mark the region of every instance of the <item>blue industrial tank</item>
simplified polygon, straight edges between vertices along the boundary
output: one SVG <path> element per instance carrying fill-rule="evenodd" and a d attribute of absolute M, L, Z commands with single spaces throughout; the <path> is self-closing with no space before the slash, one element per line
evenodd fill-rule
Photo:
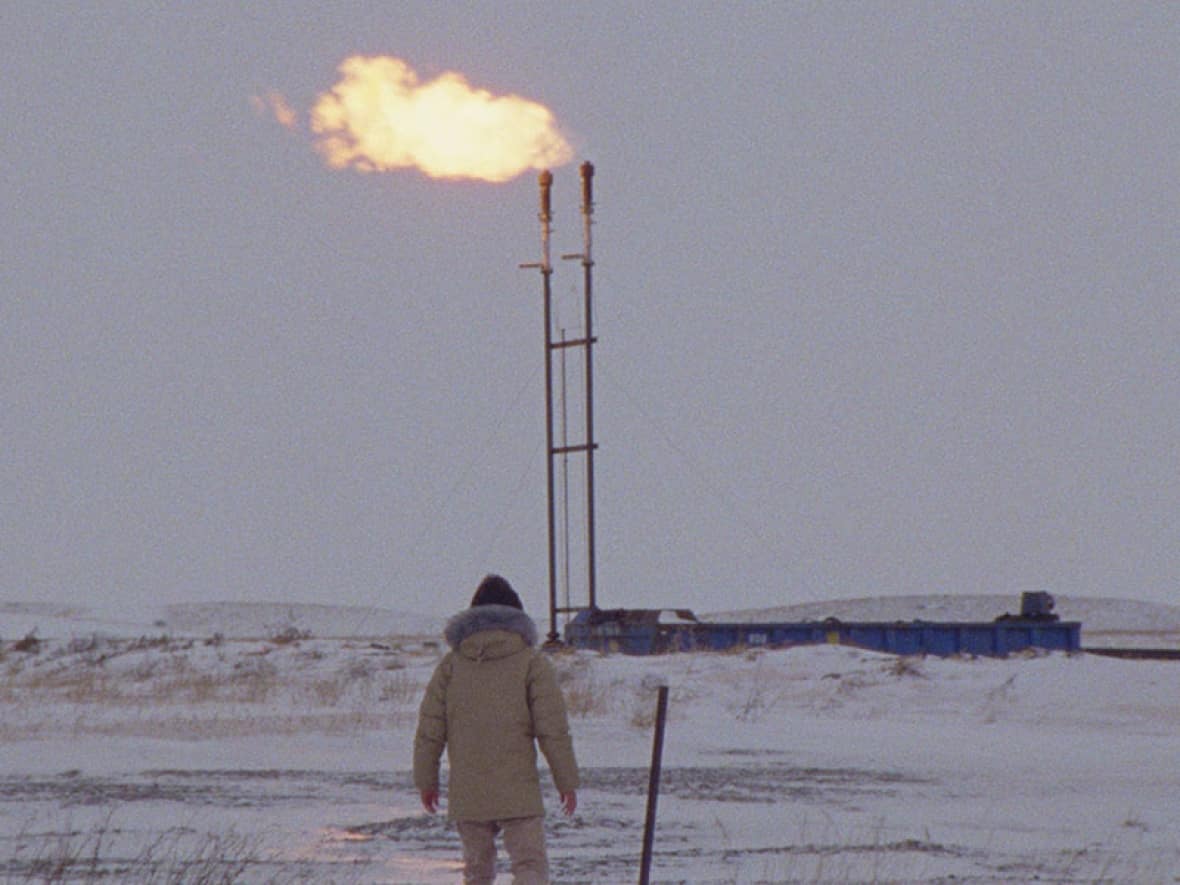
<path fill-rule="evenodd" d="M 890 622 L 846 621 L 830 618 L 823 621 L 785 622 L 703 622 L 684 609 L 589 609 L 581 611 L 565 628 L 565 642 L 573 647 L 640 655 L 699 650 L 720 651 L 741 647 L 783 648 L 808 644 L 838 644 L 903 655 L 927 654 L 1004 656 L 1021 650 L 1080 651 L 1081 623 L 1061 621 L 1051 613 L 1052 599 L 1023 599 L 1021 615 L 1003 615 L 991 622 L 934 622 L 917 620 Z"/>

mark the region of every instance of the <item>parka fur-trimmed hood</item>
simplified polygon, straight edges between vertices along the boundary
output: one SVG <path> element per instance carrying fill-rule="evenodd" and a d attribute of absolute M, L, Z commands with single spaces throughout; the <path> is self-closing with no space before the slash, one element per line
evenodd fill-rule
<path fill-rule="evenodd" d="M 480 605 L 465 610 L 454 616 L 447 622 L 444 632 L 444 637 L 451 648 L 458 652 L 464 640 L 479 632 L 491 630 L 507 631 L 519 635 L 527 647 L 534 647 L 537 642 L 537 629 L 533 621 L 525 612 L 512 606 L 500 605 Z"/>

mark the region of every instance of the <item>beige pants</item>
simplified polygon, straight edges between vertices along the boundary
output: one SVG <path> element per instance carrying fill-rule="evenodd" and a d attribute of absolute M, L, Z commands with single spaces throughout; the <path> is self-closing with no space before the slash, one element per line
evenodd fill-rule
<path fill-rule="evenodd" d="M 495 836 L 502 832 L 504 845 L 509 857 L 513 885 L 547 885 L 549 878 L 542 816 L 495 821 L 457 821 L 456 825 L 462 842 L 465 867 L 463 881 L 469 885 L 489 885 L 495 880 L 496 856 Z"/>

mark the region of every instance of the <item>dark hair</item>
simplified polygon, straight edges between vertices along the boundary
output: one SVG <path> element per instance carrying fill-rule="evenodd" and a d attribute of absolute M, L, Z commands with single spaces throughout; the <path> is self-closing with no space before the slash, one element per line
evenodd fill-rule
<path fill-rule="evenodd" d="M 501 605 L 508 606 L 523 610 L 522 602 L 507 580 L 498 575 L 490 574 L 482 580 L 471 601 L 471 607 L 490 605 Z"/>

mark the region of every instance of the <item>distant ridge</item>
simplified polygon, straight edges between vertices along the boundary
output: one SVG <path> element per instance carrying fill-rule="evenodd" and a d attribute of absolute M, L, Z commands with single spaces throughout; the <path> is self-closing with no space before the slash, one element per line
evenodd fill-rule
<path fill-rule="evenodd" d="M 243 637 L 269 637 L 290 629 L 305 631 L 318 638 L 372 638 L 397 635 L 441 635 L 444 619 L 436 617 L 375 607 L 300 603 L 239 602 L 168 604 L 163 611 L 164 629 L 173 634 L 209 636 L 218 633 L 228 638 Z"/>
<path fill-rule="evenodd" d="M 242 602 L 217 602 L 170 604 L 132 610 L 98 606 L 60 605 L 35 602 L 0 601 L 0 640 L 10 640 L 32 634 L 43 639 L 96 635 L 131 637 L 163 634 L 178 637 L 209 638 L 218 634 L 226 638 L 271 638 L 290 629 L 317 638 L 380 638 L 400 636 L 440 637 L 445 618 L 375 607 L 300 603 Z"/>

